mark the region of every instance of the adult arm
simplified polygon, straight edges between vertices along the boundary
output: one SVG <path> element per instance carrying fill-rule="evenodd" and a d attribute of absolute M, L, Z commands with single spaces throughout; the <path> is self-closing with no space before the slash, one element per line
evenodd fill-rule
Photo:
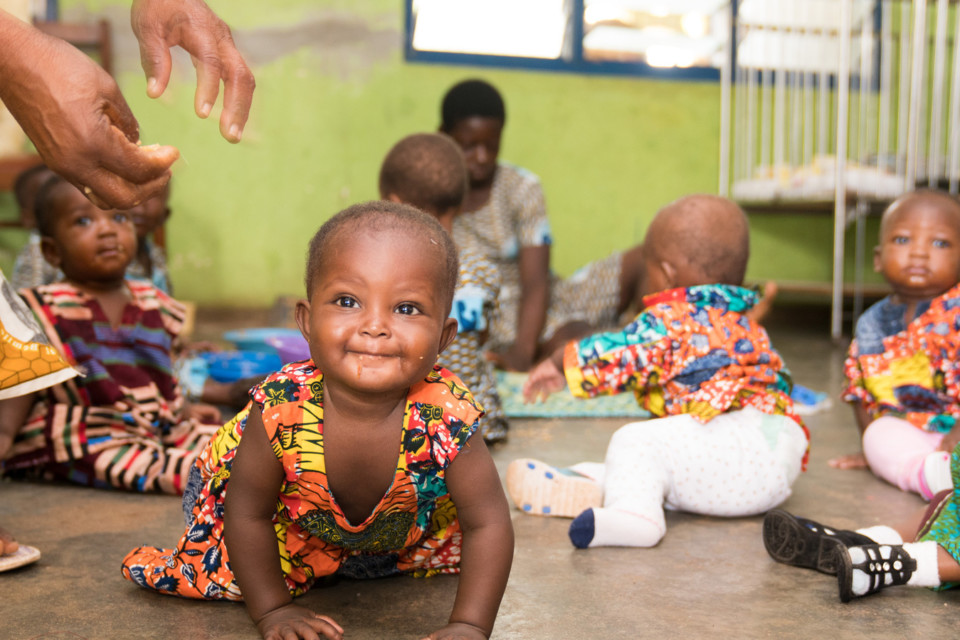
<path fill-rule="evenodd" d="M 169 168 L 179 155 L 175 148 L 167 146 L 140 147 L 138 124 L 113 78 L 87 56 L 61 39 L 47 35 L 0 9 L 0 98 L 28 136 L 47 165 L 75 185 L 99 206 L 126 208 L 160 192 L 171 176 Z"/>
<path fill-rule="evenodd" d="M 519 252 L 520 297 L 518 309 L 516 340 L 503 353 L 493 355 L 493 360 L 498 367 L 515 371 L 526 371 L 532 366 L 537 350 L 538 344 L 546 319 L 549 300 L 549 277 L 550 245 L 539 245 L 522 247 Z"/>
<path fill-rule="evenodd" d="M 311 640 L 323 637 L 333 640 L 341 640 L 343 629 L 331 619 L 294 604 L 282 573 L 278 544 L 272 520 L 279 488 L 283 480 L 283 471 L 271 448 L 262 420 L 260 408 L 254 404 L 248 416 L 232 467 L 224 511 L 224 536 L 232 570 L 242 591 L 247 610 L 265 640 L 300 638 Z"/>
<path fill-rule="evenodd" d="M 147 92 L 150 97 L 159 97 L 168 85 L 172 66 L 169 48 L 178 45 L 191 54 L 197 73 L 197 86 L 195 94 L 195 111 L 200 118 L 208 118 L 217 99 L 221 82 L 224 88 L 223 107 L 220 119 L 220 133 L 226 140 L 236 143 L 240 141 L 248 116 L 255 86 L 254 77 L 235 45 L 229 27 L 201 0 L 134 0 L 131 12 L 131 26 L 140 44 L 141 62 L 147 78 Z"/>
<path fill-rule="evenodd" d="M 456 638 L 487 638 L 491 633 L 508 578 L 513 559 L 514 537 L 508 504 L 492 458 L 482 439 L 474 435 L 446 470 L 446 482 L 457 511 L 463 535 L 459 583 L 448 625 L 428 636 L 429 640 Z"/>

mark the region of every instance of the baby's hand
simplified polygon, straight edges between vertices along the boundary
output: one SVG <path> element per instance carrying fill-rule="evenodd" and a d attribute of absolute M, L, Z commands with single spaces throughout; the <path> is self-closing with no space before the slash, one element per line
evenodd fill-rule
<path fill-rule="evenodd" d="M 464 623 L 450 623 L 441 629 L 432 633 L 425 637 L 421 640 L 487 640 L 487 635 L 478 628 L 474 626 Z"/>
<path fill-rule="evenodd" d="M 293 604 L 289 604 L 271 611 L 255 622 L 264 640 L 291 640 L 295 638 L 305 640 L 318 640 L 323 637 L 332 640 L 342 640 L 343 629 L 329 617 L 320 615 L 306 608 Z"/>
<path fill-rule="evenodd" d="M 563 373 L 551 359 L 547 359 L 536 366 L 530 373 L 524 384 L 522 391 L 525 403 L 532 403 L 546 398 L 551 394 L 562 389 L 566 386 L 566 380 Z"/>
<path fill-rule="evenodd" d="M 868 464 L 863 454 L 861 453 L 857 453 L 855 454 L 850 454 L 830 459 L 828 463 L 830 467 L 843 470 L 860 469 L 867 468 Z"/>
<path fill-rule="evenodd" d="M 222 424 L 223 420 L 219 409 L 212 405 L 200 403 L 190 403 L 185 406 L 184 410 L 185 416 L 189 419 L 193 419 L 202 424 Z"/>

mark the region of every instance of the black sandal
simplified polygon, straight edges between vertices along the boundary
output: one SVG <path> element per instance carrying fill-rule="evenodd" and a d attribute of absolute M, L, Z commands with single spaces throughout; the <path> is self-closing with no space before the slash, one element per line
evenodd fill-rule
<path fill-rule="evenodd" d="M 917 569 L 917 561 L 900 545 L 884 545 L 870 544 L 852 547 L 846 552 L 838 553 L 838 577 L 839 595 L 842 602 L 849 602 L 852 598 L 872 594 L 886 587 L 906 584 Z M 860 594 L 853 591 L 853 580 L 857 570 L 865 575 L 869 581 L 866 590 Z M 863 559 L 855 562 L 851 555 L 863 555 Z"/>
<path fill-rule="evenodd" d="M 781 509 L 776 509 L 767 513 L 763 522 L 763 541 L 768 554 L 776 561 L 793 566 L 813 569 L 829 575 L 837 575 L 837 556 L 845 547 L 874 544 L 874 540 L 853 531 L 833 529 L 813 521 L 793 515 Z"/>

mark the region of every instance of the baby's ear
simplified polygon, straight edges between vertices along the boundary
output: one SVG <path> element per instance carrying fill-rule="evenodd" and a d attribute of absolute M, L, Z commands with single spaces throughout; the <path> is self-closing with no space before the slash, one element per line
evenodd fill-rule
<path fill-rule="evenodd" d="M 882 272 L 881 247 L 880 244 L 874 247 L 873 256 L 873 268 L 875 272 L 880 273 Z"/>
<path fill-rule="evenodd" d="M 678 284 L 677 276 L 678 270 L 676 266 L 669 260 L 661 260 L 659 264 L 662 271 L 666 279 L 667 289 L 675 288 Z"/>
<path fill-rule="evenodd" d="M 305 299 L 301 299 L 296 304 L 295 313 L 295 317 L 299 330 L 309 345 L 310 339 L 310 312 L 311 308 L 310 301 Z"/>
<path fill-rule="evenodd" d="M 457 334 L 458 324 L 457 319 L 448 317 L 444 322 L 444 325 L 442 329 L 438 353 L 442 353 L 452 342 Z"/>
<path fill-rule="evenodd" d="M 44 258 L 47 262 L 56 268 L 59 268 L 61 264 L 61 258 L 58 246 L 52 237 L 43 235 L 45 236 L 41 236 L 41 251 Z"/>

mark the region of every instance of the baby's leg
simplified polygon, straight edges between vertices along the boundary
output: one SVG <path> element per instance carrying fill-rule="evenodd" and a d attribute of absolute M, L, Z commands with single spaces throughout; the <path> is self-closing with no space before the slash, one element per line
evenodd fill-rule
<path fill-rule="evenodd" d="M 604 468 L 604 500 L 602 508 L 588 509 L 578 516 L 571 525 L 569 535 L 574 545 L 580 548 L 603 546 L 625 546 L 650 547 L 657 544 L 666 531 L 663 502 L 671 471 L 673 440 L 683 437 L 678 434 L 688 417 L 679 416 L 629 424 L 616 431 L 609 444 Z"/>
<path fill-rule="evenodd" d="M 942 433 L 924 431 L 915 427 L 908 421 L 893 417 L 881 417 L 870 423 L 863 435 L 863 451 L 869 465 L 874 474 L 904 491 L 918 493 L 928 500 L 939 491 L 952 487 L 949 468 L 949 452 L 936 451 L 943 437 Z"/>

